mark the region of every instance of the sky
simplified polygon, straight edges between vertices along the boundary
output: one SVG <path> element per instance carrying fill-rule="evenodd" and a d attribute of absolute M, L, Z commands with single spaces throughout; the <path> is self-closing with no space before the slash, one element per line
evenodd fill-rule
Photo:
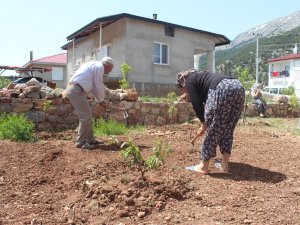
<path fill-rule="evenodd" d="M 283 17 L 300 10 L 300 0 L 227 0 L 159 0 L 111 0 L 107 1 L 101 0 L 20 0 L 2 0 L 0 7 L 0 66 L 24 66 L 30 59 L 30 51 L 33 51 L 33 60 L 65 52 L 60 48 L 67 43 L 66 37 L 98 18 L 109 16 L 121 13 L 126 13 L 149 18 L 155 13 L 157 14 L 157 19 L 162 21 L 176 24 L 210 32 L 221 34 L 232 40 L 239 34 L 246 31 L 251 28 L 271 21 L 278 18 Z M 1 75 L 7 75 L 13 72 L 7 71 Z"/>

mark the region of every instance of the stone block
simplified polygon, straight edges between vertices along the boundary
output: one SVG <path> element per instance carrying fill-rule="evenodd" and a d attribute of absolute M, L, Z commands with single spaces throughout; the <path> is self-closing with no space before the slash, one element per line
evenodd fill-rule
<path fill-rule="evenodd" d="M 46 117 L 46 113 L 42 111 L 33 110 L 29 110 L 31 111 L 24 112 L 24 114 L 27 119 L 36 123 L 40 122 L 44 122 Z"/>
<path fill-rule="evenodd" d="M 0 113 L 4 113 L 4 112 L 8 113 L 12 112 L 12 108 L 10 103 L 2 103 L 1 101 L 0 106 Z"/>
<path fill-rule="evenodd" d="M 12 102 L 14 103 L 11 103 L 13 113 L 14 112 L 19 113 L 28 111 L 32 109 L 33 108 L 33 104 L 32 102 L 28 103 L 18 103 Z"/>

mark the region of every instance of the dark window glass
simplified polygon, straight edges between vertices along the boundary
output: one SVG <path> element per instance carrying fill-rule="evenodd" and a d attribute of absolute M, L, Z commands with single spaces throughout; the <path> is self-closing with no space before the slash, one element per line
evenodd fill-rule
<path fill-rule="evenodd" d="M 165 25 L 165 35 L 168 36 L 174 37 L 175 30 L 174 27 L 167 25 Z"/>

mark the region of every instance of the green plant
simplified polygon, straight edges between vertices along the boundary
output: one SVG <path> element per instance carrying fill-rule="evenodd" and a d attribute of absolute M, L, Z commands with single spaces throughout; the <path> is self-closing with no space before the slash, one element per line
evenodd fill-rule
<path fill-rule="evenodd" d="M 290 108 L 292 111 L 292 116 L 294 111 L 294 110 L 299 109 L 299 101 L 296 95 L 294 94 L 296 93 L 293 93 L 290 98 Z"/>
<path fill-rule="evenodd" d="M 167 94 L 167 98 L 165 99 L 165 102 L 169 103 L 168 104 L 168 113 L 171 121 L 173 119 L 174 115 L 175 114 L 177 110 L 176 105 L 176 101 L 177 103 L 178 98 L 175 92 L 170 92 Z"/>
<path fill-rule="evenodd" d="M 1 89 L 8 86 L 11 82 L 12 81 L 4 77 L 2 77 L 0 75 L 0 89 Z"/>
<path fill-rule="evenodd" d="M 172 150 L 170 146 L 164 142 L 159 140 L 155 140 L 157 141 L 154 141 L 154 145 L 153 149 L 154 155 L 151 156 L 146 160 L 146 164 L 149 169 L 155 169 L 161 165 L 164 164 L 164 154 L 166 153 L 170 153 Z"/>
<path fill-rule="evenodd" d="M 119 142 L 116 136 L 114 135 L 110 135 L 109 142 L 109 144 L 114 145 L 118 145 L 119 143 Z"/>
<path fill-rule="evenodd" d="M 127 79 L 128 74 L 132 71 L 132 67 L 128 64 L 127 63 L 123 63 L 122 66 L 122 79 L 120 81 L 120 85 L 121 89 L 128 89 L 129 85 L 129 83 Z"/>
<path fill-rule="evenodd" d="M 128 160 L 129 164 L 132 166 L 137 166 L 139 171 L 141 172 L 141 177 L 144 181 L 145 179 L 145 173 L 146 171 L 156 169 L 164 163 L 164 153 L 167 152 L 167 153 L 171 152 L 171 147 L 170 149 L 168 145 L 166 145 L 161 141 L 156 141 L 155 140 L 153 149 L 152 149 L 154 154 L 149 156 L 146 160 L 142 156 L 140 149 L 134 144 L 132 140 L 127 141 L 129 142 L 124 142 L 121 146 L 122 151 L 121 152 L 122 157 L 126 160 Z"/>
<path fill-rule="evenodd" d="M 33 134 L 35 125 L 24 117 L 24 115 L 18 115 L 2 114 L 0 117 L 0 139 L 8 139 L 14 141 L 21 141 L 25 142 L 34 140 L 33 139 Z"/>
<path fill-rule="evenodd" d="M 127 184 L 131 181 L 130 180 L 127 176 L 125 176 L 121 178 L 121 183 L 126 185 Z"/>
<path fill-rule="evenodd" d="M 101 118 L 102 119 L 94 120 L 93 127 L 94 131 L 96 135 L 118 135 L 125 134 L 128 130 L 125 124 L 123 124 L 111 119 L 109 121 L 105 121 L 105 120 Z"/>
<path fill-rule="evenodd" d="M 139 96 L 140 100 L 144 102 L 154 102 L 159 103 L 157 102 L 162 102 L 166 99 L 165 98 L 159 97 L 145 96 Z"/>
<path fill-rule="evenodd" d="M 284 88 L 282 89 L 280 94 L 287 95 L 291 95 L 295 94 L 295 88 L 292 86 L 287 87 L 289 88 Z"/>
<path fill-rule="evenodd" d="M 43 102 L 42 105 L 43 110 L 46 111 L 50 110 L 54 108 L 52 104 L 54 103 L 50 100 L 47 100 Z"/>
<path fill-rule="evenodd" d="M 116 135 L 120 135 L 133 132 L 139 131 L 139 132 L 143 130 L 145 128 L 142 126 L 130 126 L 128 127 L 124 124 L 111 119 L 107 121 L 103 120 L 105 119 L 99 118 L 101 119 L 94 120 L 93 123 L 93 128 L 95 135 L 99 136 L 104 135 L 112 135 L 110 136 Z M 117 141 L 116 137 L 115 140 L 116 141 Z"/>

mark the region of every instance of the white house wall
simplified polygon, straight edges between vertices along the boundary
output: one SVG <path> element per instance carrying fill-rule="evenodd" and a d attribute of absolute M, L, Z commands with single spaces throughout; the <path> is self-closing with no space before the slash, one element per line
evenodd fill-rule
<path fill-rule="evenodd" d="M 269 80 L 269 86 L 277 86 L 288 87 L 292 82 L 291 78 L 291 74 L 290 72 L 290 77 L 282 77 L 272 78 L 272 72 L 275 71 L 283 71 L 285 68 L 285 66 L 290 66 L 291 69 L 290 61 L 280 61 L 278 62 L 272 62 L 270 67 Z M 273 64 L 273 69 L 272 67 Z"/>
<path fill-rule="evenodd" d="M 300 97 L 300 59 L 293 59 L 289 60 L 285 60 L 281 61 L 273 62 L 269 64 L 269 86 L 279 86 L 283 87 L 294 86 L 296 95 Z M 273 71 L 280 71 L 284 70 L 285 66 L 290 66 L 290 76 L 285 78 L 272 78 L 271 74 L 272 72 L 272 64 L 273 66 Z"/>
<path fill-rule="evenodd" d="M 100 31 L 98 31 L 88 36 L 75 41 L 74 62 L 73 61 L 73 46 L 72 44 L 68 46 L 68 77 L 70 78 L 75 71 L 80 65 L 86 61 L 99 60 L 99 51 L 100 35 Z M 124 58 L 125 51 L 125 47 L 124 30 L 125 32 L 124 21 L 123 24 L 118 21 L 102 29 L 102 46 L 107 45 L 111 45 L 110 52 L 110 56 L 115 59 L 115 67 L 110 75 L 110 76 L 121 77 L 121 68 L 122 58 Z"/>
<path fill-rule="evenodd" d="M 133 70 L 128 76 L 128 80 L 132 83 L 139 82 L 143 87 L 145 83 L 175 84 L 175 78 L 177 73 L 190 68 L 194 68 L 194 56 L 200 53 L 207 52 L 210 56 L 208 59 L 208 70 L 214 71 L 214 55 L 215 47 L 214 38 L 204 33 L 195 32 L 183 29 L 174 28 L 174 37 L 165 35 L 165 26 L 162 24 L 158 24 L 145 21 L 137 20 L 130 18 L 123 18 L 107 26 L 102 29 L 102 46 L 106 45 L 110 45 L 109 54 L 115 61 L 115 65 L 113 70 L 108 77 L 122 77 L 121 70 L 122 63 L 126 63 L 132 66 Z M 67 67 L 68 73 L 68 80 L 83 61 L 90 61 L 93 54 L 99 59 L 98 50 L 99 52 L 100 30 L 88 36 L 75 41 L 75 53 L 73 62 L 73 45 L 71 44 L 67 47 L 68 59 L 68 63 Z M 169 65 L 159 65 L 153 63 L 153 42 L 158 42 L 168 45 L 169 51 Z"/>
<path fill-rule="evenodd" d="M 65 88 L 68 80 L 66 78 L 67 73 L 67 69 L 65 66 L 61 66 L 50 64 L 44 64 L 38 63 L 40 64 L 34 64 L 30 65 L 33 67 L 44 68 L 53 68 L 53 66 L 57 68 L 61 68 L 63 73 L 63 79 L 61 80 L 54 80 L 52 75 L 52 71 L 50 71 L 42 73 L 35 71 L 32 72 L 32 76 L 40 77 L 48 81 L 51 81 L 56 83 L 56 87 L 59 88 Z M 26 76 L 25 74 L 21 73 L 20 75 L 22 76 Z M 30 72 L 29 74 L 31 75 Z"/>
<path fill-rule="evenodd" d="M 212 40 L 209 36 L 190 31 L 179 29 L 175 29 L 175 33 L 174 37 L 166 36 L 165 33 L 165 29 L 164 25 L 150 23 L 145 21 L 139 21 L 131 19 L 126 19 L 127 23 L 126 28 L 126 60 L 128 64 L 132 65 L 133 69 L 129 76 L 131 81 L 140 82 L 169 83 L 175 83 L 176 74 L 180 71 L 194 67 L 194 54 L 197 49 L 208 51 L 214 50 L 214 44 Z M 169 49 L 169 65 L 163 65 L 153 64 L 153 45 L 154 41 L 168 45 Z"/>

